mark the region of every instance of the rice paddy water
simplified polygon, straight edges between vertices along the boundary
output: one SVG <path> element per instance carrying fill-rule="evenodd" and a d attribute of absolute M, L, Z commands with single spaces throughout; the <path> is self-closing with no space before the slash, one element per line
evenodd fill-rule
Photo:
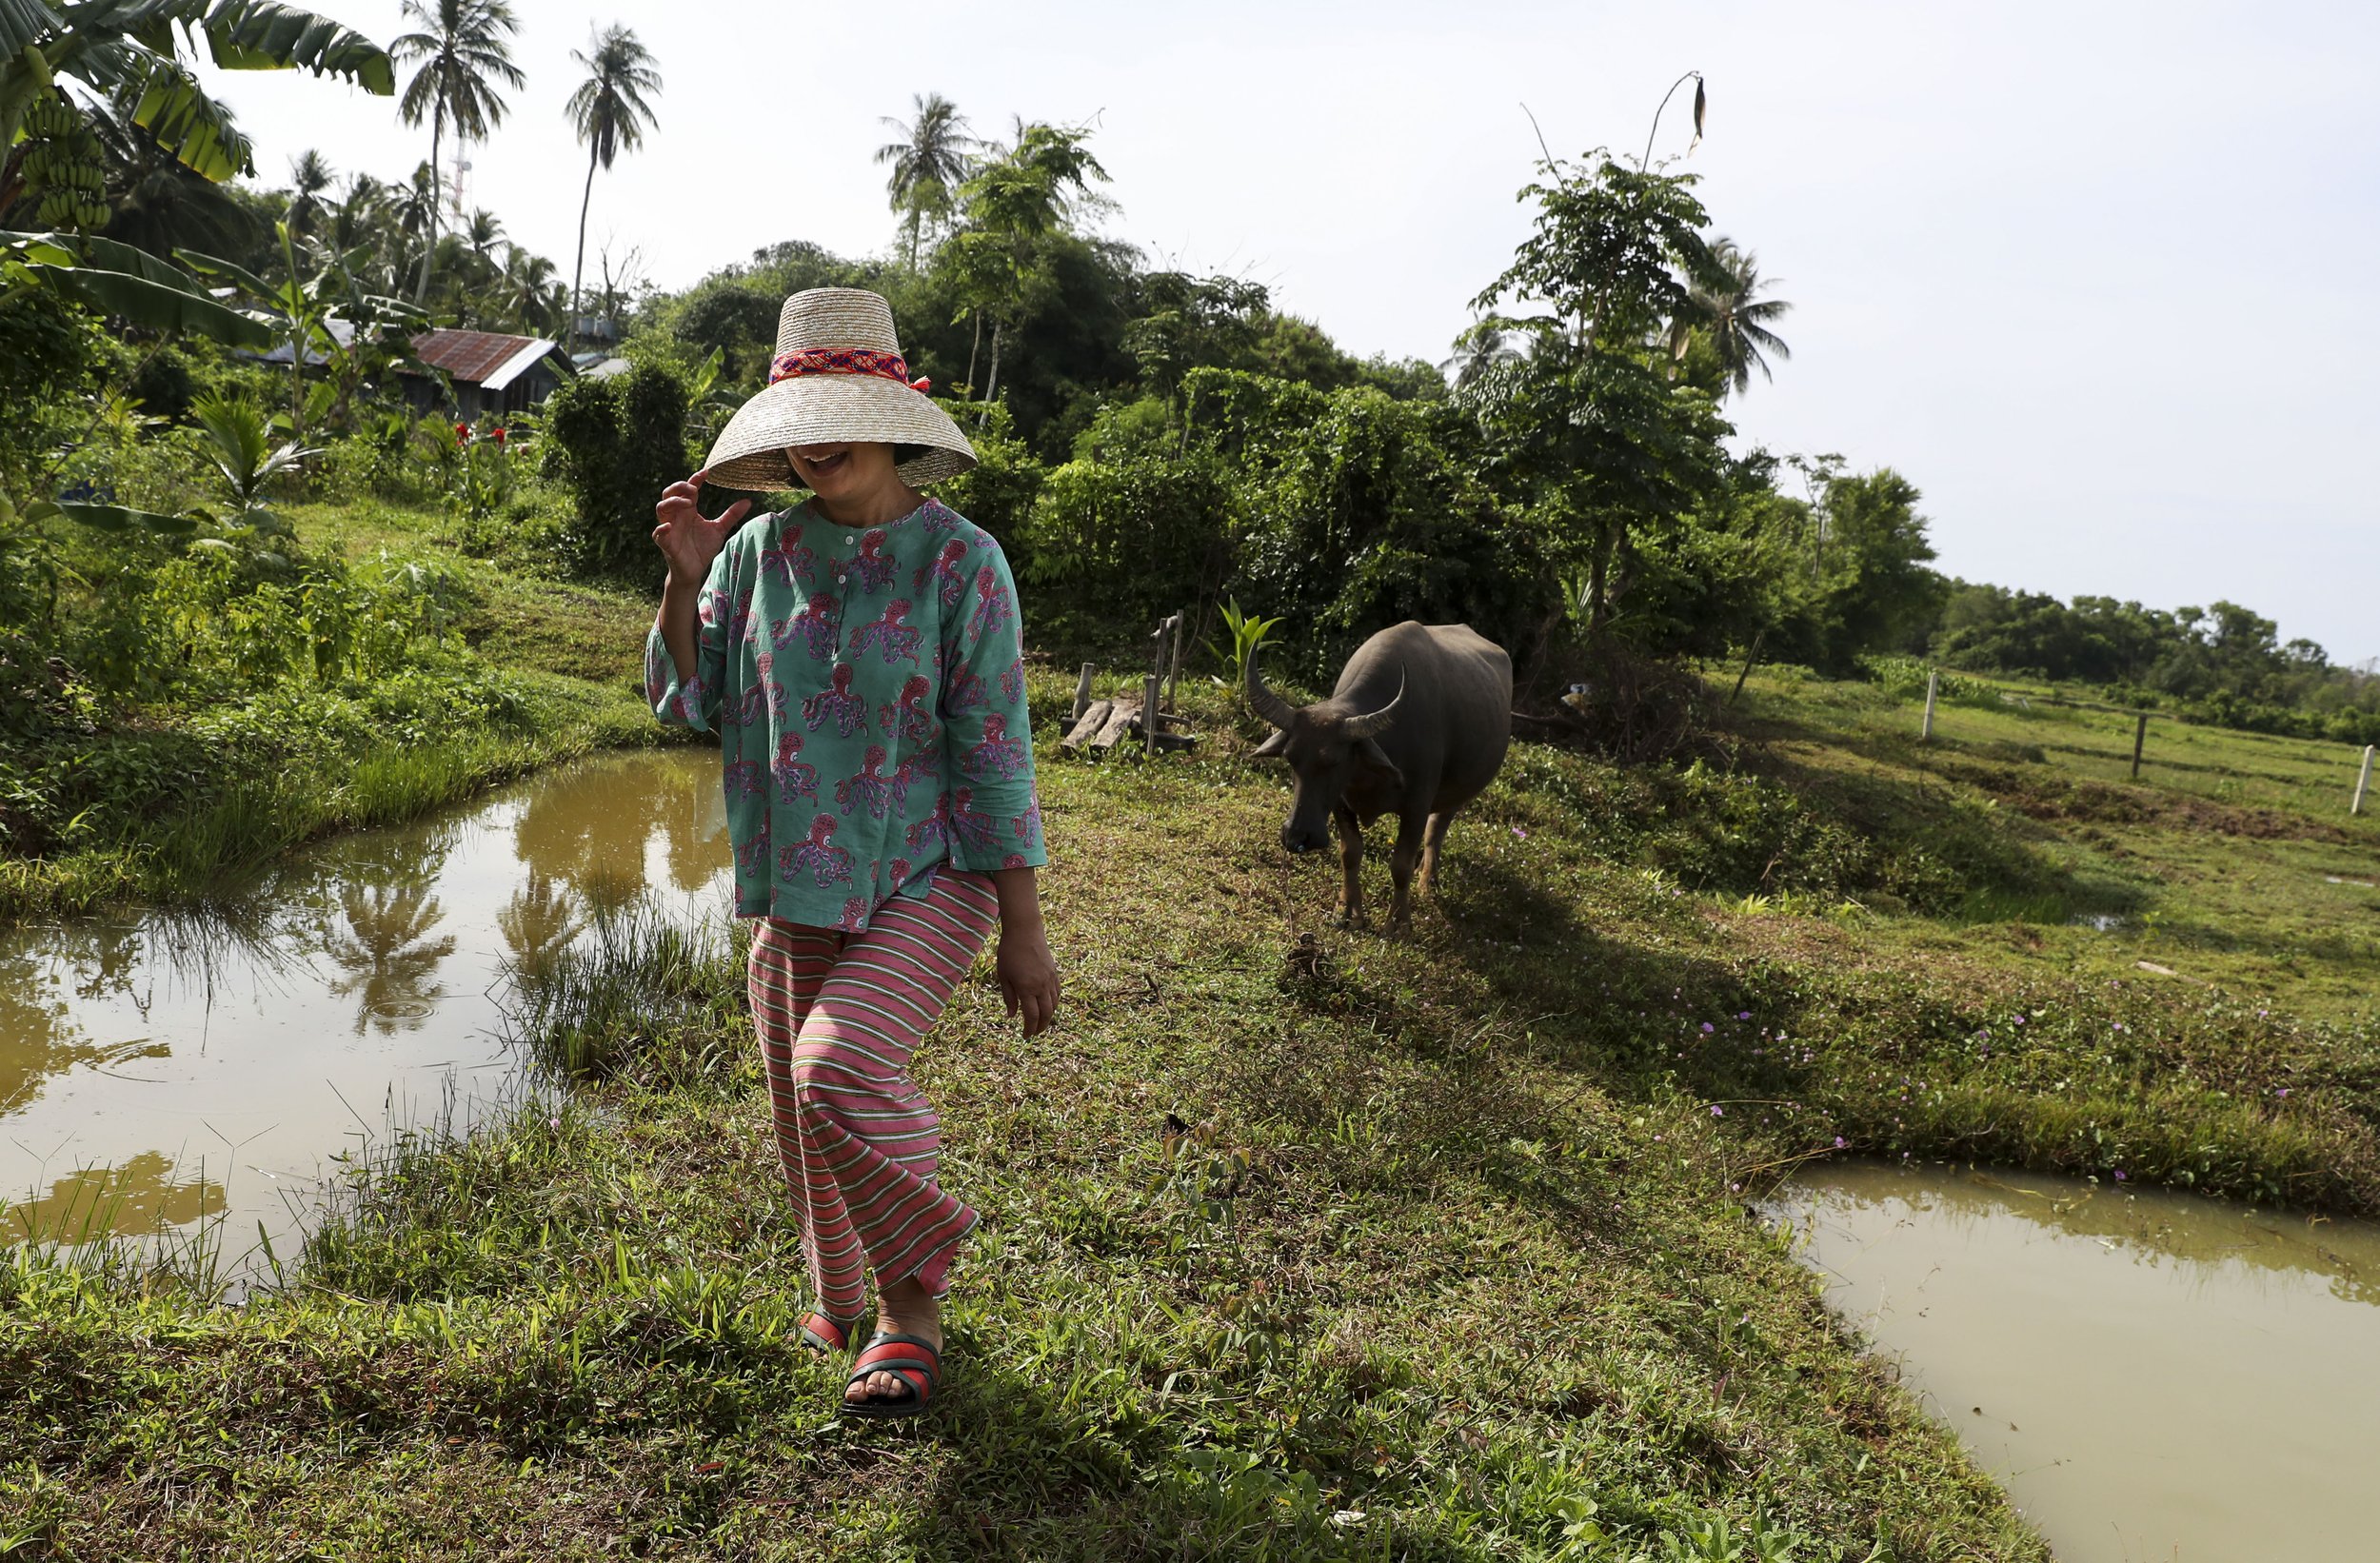
<path fill-rule="evenodd" d="M 2254 1210 L 2179 1194 L 2018 1173 L 1847 1164 L 1808 1178 L 1774 1205 L 1806 1237 L 1805 1258 L 1829 1278 L 1831 1303 L 1902 1366 L 1907 1380 L 2005 1487 L 2066 1563 L 2240 1563 L 2374 1556 L 2370 1500 L 2371 1471 L 2380 1454 L 2380 1225 Z"/>
<path fill-rule="evenodd" d="M 276 1241 L 303 1227 L 335 1157 L 409 1126 L 457 1122 L 518 1093 L 527 1060 L 502 1039 L 507 973 L 549 961 L 601 910 L 640 899 L 716 913 L 730 858 L 713 751 L 684 748 L 607 755 L 567 765 L 407 825 L 344 836 L 303 850 L 200 907 L 41 920 L 0 931 L 0 1239 L 69 1240 L 219 1228 L 228 1261 L 254 1244 L 259 1221 Z"/>

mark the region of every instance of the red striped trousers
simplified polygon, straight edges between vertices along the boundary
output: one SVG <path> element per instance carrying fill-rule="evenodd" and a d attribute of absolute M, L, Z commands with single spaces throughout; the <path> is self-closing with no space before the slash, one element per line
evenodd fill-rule
<path fill-rule="evenodd" d="M 748 967 L 750 1002 L 764 1061 L 780 1158 L 800 1213 L 804 1252 L 823 1311 L 837 1319 L 853 1319 L 863 1310 L 865 1272 L 873 1271 L 879 1286 L 913 1277 L 940 1297 L 958 1242 L 977 1222 L 978 1213 L 938 1186 L 939 1118 L 908 1077 L 909 1058 L 968 970 L 997 920 L 998 899 L 989 876 L 939 866 L 928 897 L 889 897 L 857 936 L 763 919 L 752 941 Z"/>

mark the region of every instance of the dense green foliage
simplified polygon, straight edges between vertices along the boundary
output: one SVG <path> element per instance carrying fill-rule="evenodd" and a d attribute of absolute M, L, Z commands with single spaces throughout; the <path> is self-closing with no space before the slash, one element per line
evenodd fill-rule
<path fill-rule="evenodd" d="M 577 380 L 559 388 L 543 409 L 545 470 L 563 484 L 573 499 L 575 524 L 569 536 L 573 554 L 584 570 L 611 578 L 652 577 L 653 505 L 663 488 L 684 478 L 699 462 L 684 437 L 689 409 L 687 386 L 667 367 L 646 364 L 613 378 Z"/>
<path fill-rule="evenodd" d="M 2274 623 L 2229 601 L 2166 612 L 2105 597 L 2077 596 L 2070 605 L 2047 595 L 1958 582 L 1951 584 L 1934 640 L 1934 651 L 1951 665 L 2101 685 L 2124 702 L 2176 707 L 2203 719 L 2254 730 L 2364 743 L 2380 742 L 2380 669 L 2333 667 L 2322 647 L 2302 638 L 2280 644 Z"/>

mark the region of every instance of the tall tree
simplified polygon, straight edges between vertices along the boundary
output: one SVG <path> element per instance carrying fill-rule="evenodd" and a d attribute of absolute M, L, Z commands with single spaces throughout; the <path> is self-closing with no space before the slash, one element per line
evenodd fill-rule
<path fill-rule="evenodd" d="M 424 245 L 415 294 L 417 304 L 426 297 L 437 234 L 441 145 L 449 122 L 463 141 L 485 140 L 491 127 L 500 124 L 508 107 L 494 83 L 519 89 L 526 79 L 511 59 L 507 38 L 518 30 L 518 22 L 507 0 L 404 0 L 404 16 L 419 30 L 400 36 L 391 45 L 391 53 L 402 62 L 423 62 L 400 99 L 399 111 L 406 125 L 417 127 L 427 117 L 433 128 L 428 242 Z"/>
<path fill-rule="evenodd" d="M 585 239 L 593 179 L 598 167 L 608 170 L 620 153 L 639 148 L 645 130 L 655 125 L 655 115 L 645 94 L 657 94 L 663 86 L 652 57 L 628 28 L 616 24 L 595 39 L 593 55 L 573 49 L 573 57 L 588 73 L 565 106 L 579 139 L 589 148 L 589 162 L 582 206 L 570 299 L 571 316 L 565 340 L 575 344 L 583 281 Z"/>
<path fill-rule="evenodd" d="M 325 226 L 330 207 L 326 197 L 336 179 L 335 171 L 318 150 L 308 148 L 291 161 L 291 189 L 286 216 L 294 235 L 302 239 L 313 237 Z"/>
<path fill-rule="evenodd" d="M 1487 367 L 1469 392 L 1497 458 L 1548 514 L 1567 524 L 1569 545 L 1583 553 L 1590 634 L 1602 635 L 1616 596 L 1615 564 L 1624 564 L 1636 530 L 1671 525 L 1724 482 L 1726 426 L 1703 391 L 1675 385 L 1649 362 L 1668 323 L 1692 307 L 1692 288 L 1723 287 L 1726 278 L 1703 235 L 1708 214 L 1693 193 L 1694 177 L 1632 170 L 1601 153 L 1580 166 L 1549 159 L 1523 193 L 1537 201 L 1536 222 L 1506 271 L 1473 302 L 1490 311 L 1504 300 L 1547 310 L 1524 316 L 1490 313 L 1486 327 L 1527 334 L 1530 352 Z"/>
<path fill-rule="evenodd" d="M 968 123 L 952 103 L 938 93 L 913 95 L 915 117 L 909 124 L 886 115 L 882 122 L 900 133 L 901 139 L 879 147 L 874 161 L 892 165 L 887 188 L 893 209 L 903 214 L 909 267 L 915 270 L 922 223 L 928 218 L 946 221 L 953 208 L 955 191 L 967 173 L 972 152 L 982 144 L 967 133 Z"/>
<path fill-rule="evenodd" d="M 1091 183 L 1109 177 L 1086 146 L 1088 127 L 1063 128 L 1020 122 L 1014 143 L 976 168 L 962 189 L 969 228 L 955 238 L 957 269 L 971 313 L 990 315 L 993 326 L 991 364 L 981 400 L 988 403 L 996 394 L 1004 342 L 1054 287 L 1045 241 L 1065 230 L 1080 213 L 1109 208 L 1113 203 L 1091 188 Z"/>
<path fill-rule="evenodd" d="M 1710 251 L 1722 276 L 1692 287 L 1689 304 L 1671 323 L 1671 346 L 1674 357 L 1683 359 L 1693 334 L 1699 332 L 1707 339 L 1725 388 L 1740 394 L 1748 389 L 1752 371 L 1756 367 L 1766 381 L 1774 378 L 1766 354 L 1790 361 L 1792 349 L 1770 326 L 1792 309 L 1791 302 L 1762 295 L 1767 283 L 1759 274 L 1756 254 L 1723 237 L 1714 240 Z"/>
<path fill-rule="evenodd" d="M 526 334 L 540 334 L 557 329 L 564 302 L 561 287 L 551 261 L 515 247 L 507 257 L 501 283 L 501 305 L 511 325 Z"/>

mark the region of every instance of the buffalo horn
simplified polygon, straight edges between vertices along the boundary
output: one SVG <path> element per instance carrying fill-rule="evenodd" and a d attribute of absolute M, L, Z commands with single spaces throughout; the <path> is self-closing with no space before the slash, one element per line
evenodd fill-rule
<path fill-rule="evenodd" d="M 1272 691 L 1265 683 L 1259 670 L 1257 655 L 1252 647 L 1246 661 L 1244 682 L 1246 699 L 1254 713 L 1272 726 L 1285 730 L 1292 725 L 1297 708 Z"/>
<path fill-rule="evenodd" d="M 1352 742 L 1377 737 L 1392 724 L 1404 691 L 1404 681 L 1400 678 L 1399 691 L 1388 703 L 1375 711 L 1347 719 L 1341 725 L 1341 732 Z"/>

